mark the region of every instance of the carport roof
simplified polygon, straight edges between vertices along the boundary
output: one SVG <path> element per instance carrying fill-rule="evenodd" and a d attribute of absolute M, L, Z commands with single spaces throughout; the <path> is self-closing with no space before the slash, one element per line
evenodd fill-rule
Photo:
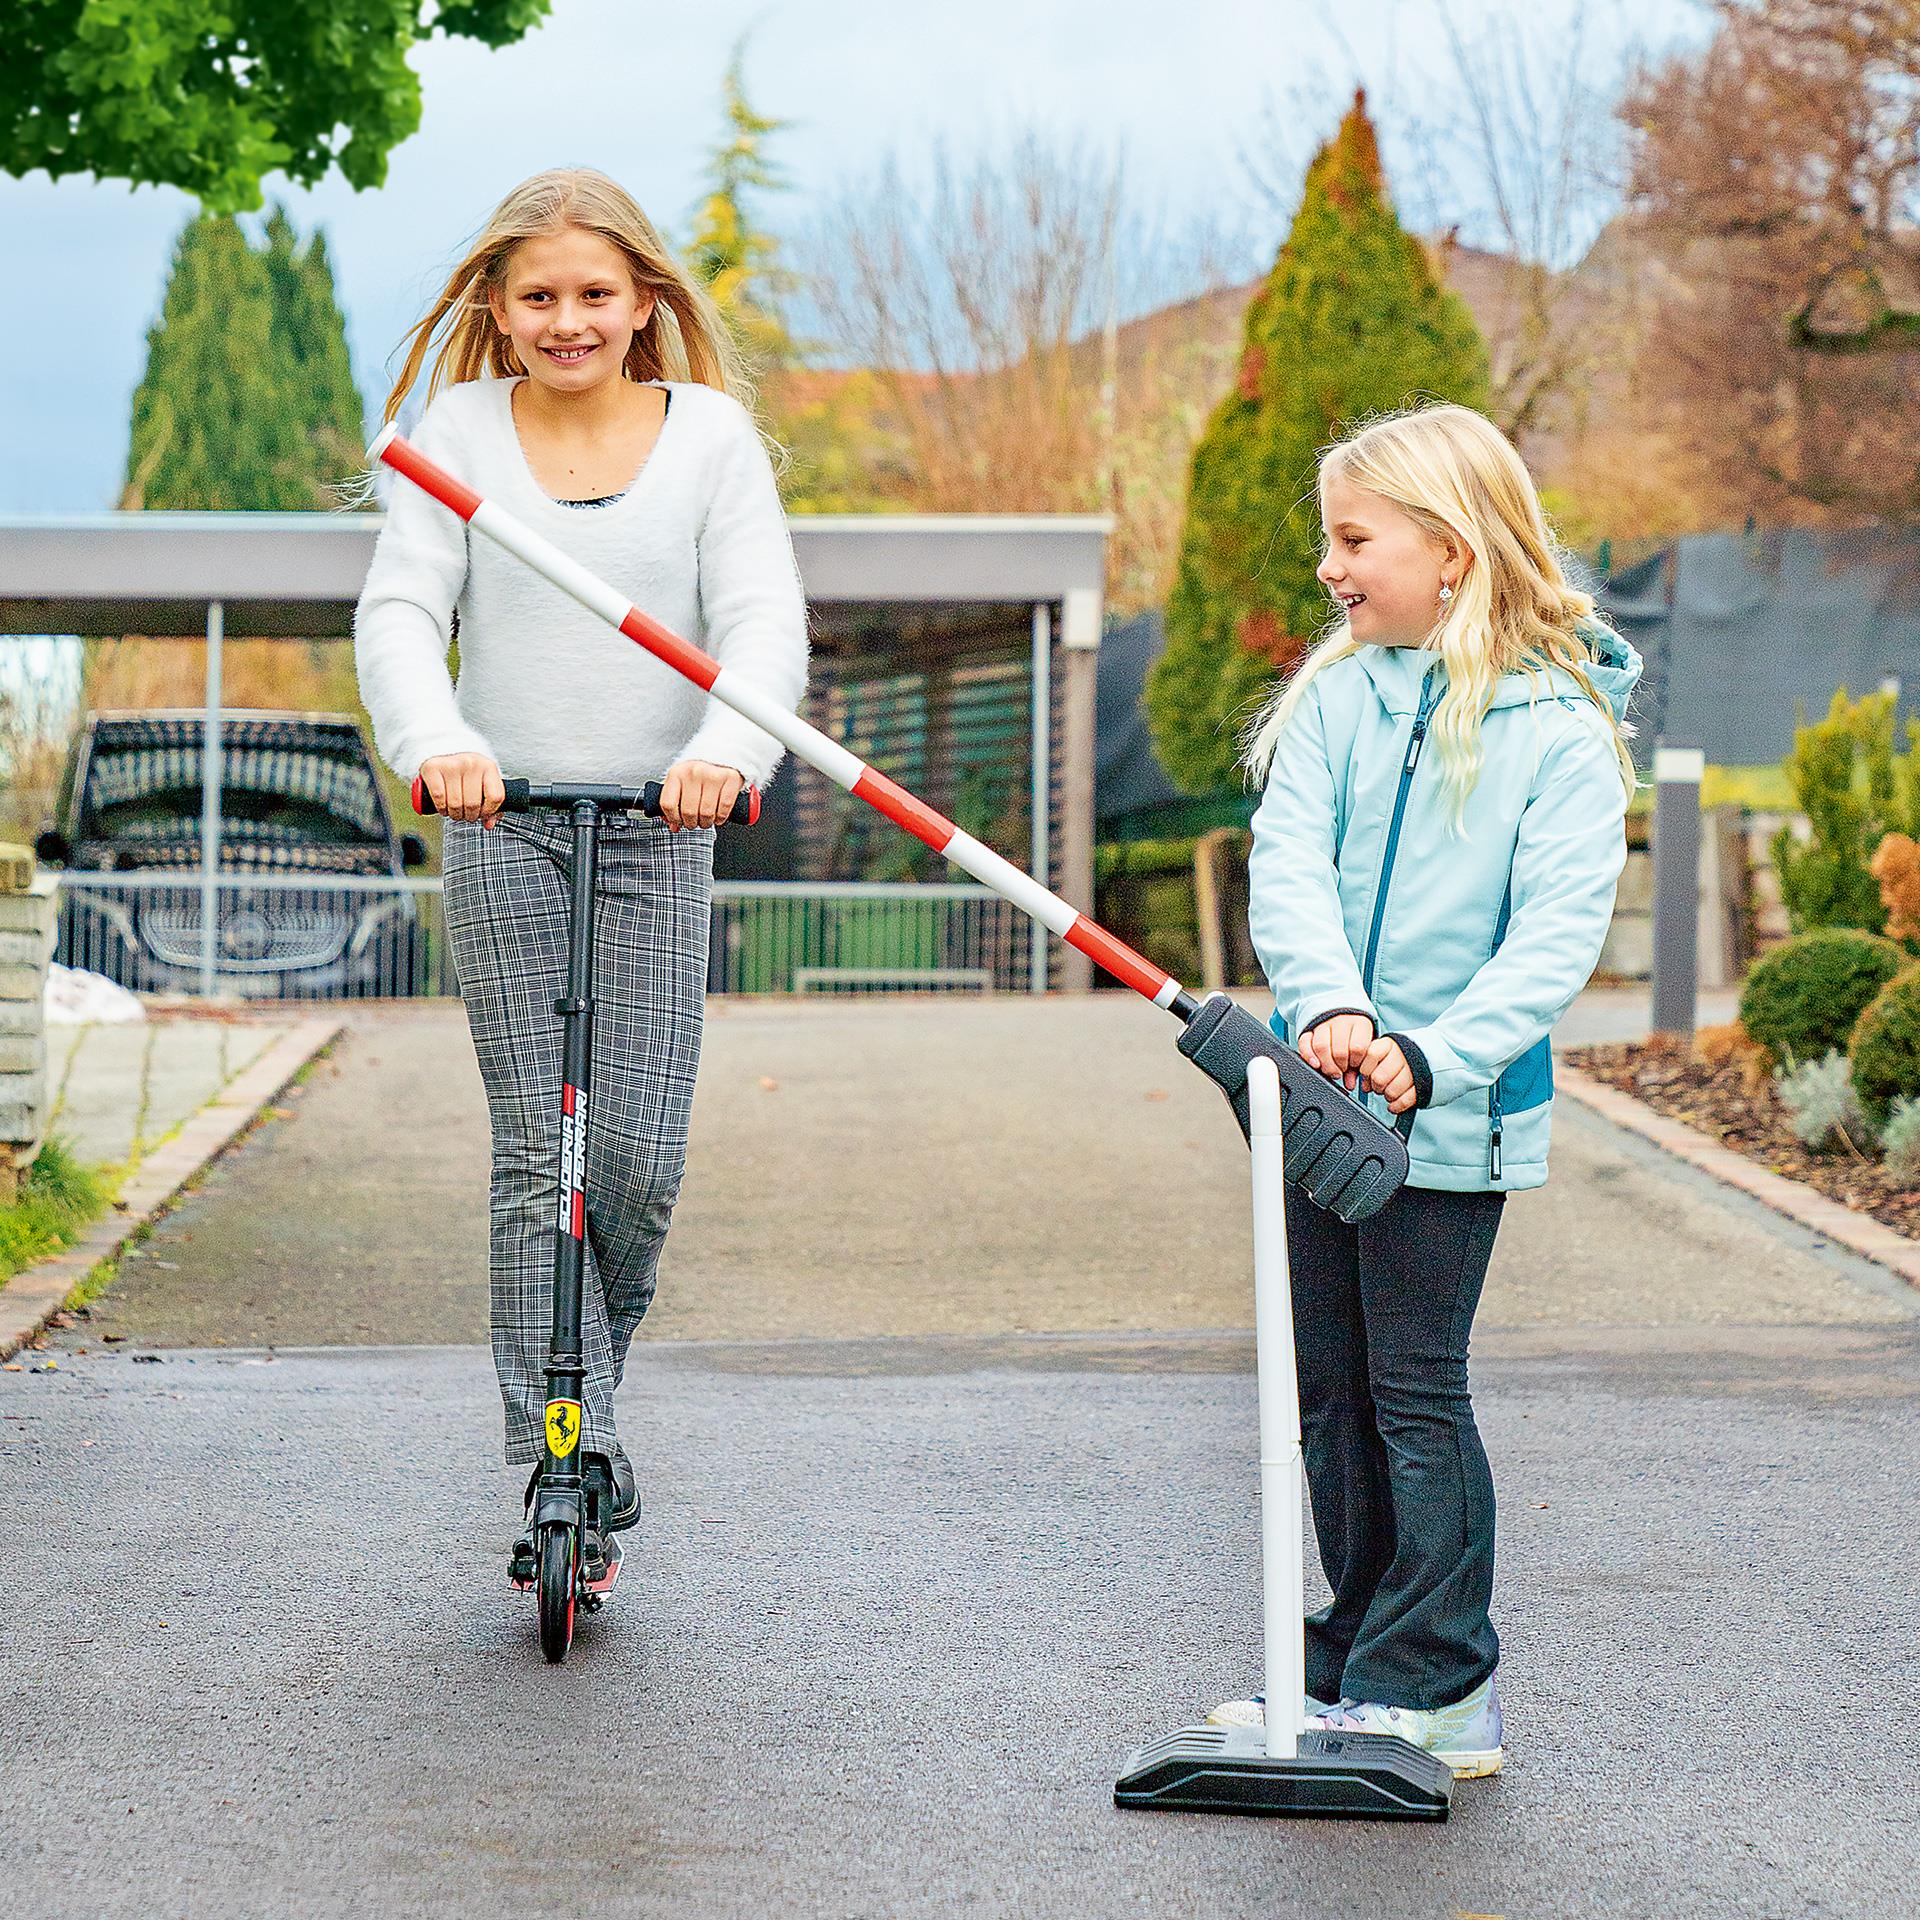
<path fill-rule="evenodd" d="M 74 517 L 0 517 L 0 633 L 202 635 L 209 602 L 223 602 L 227 634 L 237 637 L 337 637 L 346 634 L 383 517 L 375 514 L 133 512 Z M 894 603 L 958 605 L 1027 604 L 1101 592 L 1109 519 L 1104 516 L 834 516 L 794 516 L 789 522 L 806 593 L 816 608 Z"/>

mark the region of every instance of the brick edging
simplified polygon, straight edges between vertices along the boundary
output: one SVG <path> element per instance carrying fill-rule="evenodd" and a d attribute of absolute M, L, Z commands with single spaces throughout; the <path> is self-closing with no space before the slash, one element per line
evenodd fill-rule
<path fill-rule="evenodd" d="M 284 1035 L 185 1122 L 174 1137 L 143 1159 L 122 1185 L 112 1207 L 76 1244 L 21 1271 L 0 1285 L 0 1359 L 9 1358 L 34 1339 L 75 1288 L 102 1261 L 113 1257 L 136 1233 L 154 1219 L 189 1180 L 221 1152 L 320 1050 L 344 1031 L 345 1021 L 322 1019 L 304 1021 Z"/>
<path fill-rule="evenodd" d="M 1554 1060 L 1556 1090 L 1566 1092 L 1593 1111 L 1832 1240 L 1920 1285 L 1920 1243 L 1866 1214 L 1848 1208 L 1807 1185 L 1758 1166 L 1750 1158 L 1561 1059 Z"/>

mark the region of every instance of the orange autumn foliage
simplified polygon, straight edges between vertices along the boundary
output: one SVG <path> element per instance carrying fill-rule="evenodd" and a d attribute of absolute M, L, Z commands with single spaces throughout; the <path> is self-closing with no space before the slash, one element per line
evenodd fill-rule
<path fill-rule="evenodd" d="M 1692 1052 L 1696 1058 L 1709 1067 L 1738 1066 L 1744 1089 L 1749 1095 L 1757 1095 L 1770 1080 L 1770 1072 L 1765 1052 L 1753 1041 L 1739 1020 L 1724 1025 L 1699 1028 L 1693 1038 Z"/>
<path fill-rule="evenodd" d="M 1920 843 L 1900 832 L 1890 832 L 1883 837 L 1869 863 L 1869 870 L 1879 886 L 1881 898 L 1888 912 L 1887 937 L 1906 942 L 1920 942 Z"/>

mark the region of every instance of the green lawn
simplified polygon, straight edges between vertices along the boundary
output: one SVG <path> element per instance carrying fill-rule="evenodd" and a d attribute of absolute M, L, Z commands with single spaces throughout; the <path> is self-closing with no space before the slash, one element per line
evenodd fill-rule
<path fill-rule="evenodd" d="M 1754 766 L 1706 766 L 1700 799 L 1703 807 L 1736 806 L 1756 811 L 1793 812 L 1797 806 L 1784 768 L 1776 763 Z M 1635 794 L 1632 811 L 1652 811 L 1655 793 L 1650 781 Z"/>

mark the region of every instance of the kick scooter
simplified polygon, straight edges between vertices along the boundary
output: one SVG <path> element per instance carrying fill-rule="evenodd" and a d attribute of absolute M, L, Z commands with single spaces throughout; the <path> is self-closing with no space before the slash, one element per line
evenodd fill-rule
<path fill-rule="evenodd" d="M 549 1663 L 563 1661 L 572 1643 L 577 1608 L 596 1613 L 616 1584 L 623 1559 L 619 1538 L 602 1524 L 597 1490 L 589 1487 L 578 1457 L 585 1384 L 581 1332 L 588 1126 L 593 1022 L 593 928 L 598 828 L 606 814 L 632 812 L 659 817 L 661 784 L 653 781 L 636 790 L 607 785 L 548 785 L 507 778 L 503 811 L 517 813 L 545 809 L 568 813 L 573 827 L 566 992 L 553 1004 L 563 1026 L 558 1213 L 544 1427 L 545 1452 L 533 1489 L 526 1533 L 515 1543 L 508 1572 L 515 1589 L 536 1591 L 540 1644 Z M 729 822 L 750 825 L 758 816 L 761 796 L 749 786 L 736 798 Z M 422 779 L 414 778 L 413 807 L 422 816 L 437 811 Z"/>

